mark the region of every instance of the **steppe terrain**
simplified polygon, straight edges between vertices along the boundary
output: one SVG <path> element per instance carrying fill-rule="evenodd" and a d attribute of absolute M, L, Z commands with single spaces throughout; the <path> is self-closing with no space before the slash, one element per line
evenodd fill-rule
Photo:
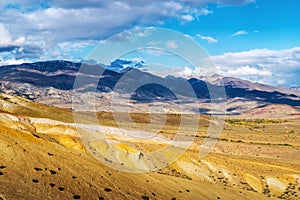
<path fill-rule="evenodd" d="M 232 116 L 226 119 L 223 131 L 219 137 L 211 138 L 207 135 L 210 117 L 206 115 L 189 116 L 190 120 L 200 119 L 199 127 L 195 135 L 190 135 L 187 123 L 185 136 L 194 139 L 188 150 L 174 162 L 164 168 L 145 173 L 129 173 L 108 167 L 110 162 L 108 158 L 107 163 L 98 161 L 92 154 L 99 153 L 107 156 L 111 147 L 118 156 L 117 161 L 122 162 L 124 166 L 141 167 L 146 161 L 140 155 L 140 151 L 149 152 L 164 148 L 177 132 L 181 116 L 174 114 L 168 115 L 166 124 L 160 132 L 154 137 L 143 141 L 130 139 L 115 133 L 117 125 L 113 118 L 112 114 L 107 112 L 97 113 L 98 121 L 105 131 L 100 133 L 87 127 L 96 126 L 90 123 L 93 114 L 83 112 L 78 114 L 83 125 L 79 128 L 90 134 L 104 134 L 108 140 L 102 143 L 92 144 L 93 150 L 87 148 L 81 141 L 74 123 L 71 110 L 41 104 L 19 97 L 1 94 L 0 99 L 0 199 L 148 199 L 267 199 L 271 198 L 299 199 L 300 193 L 300 123 L 297 111 L 291 114 L 286 114 L 284 118 L 263 119 L 253 118 L 251 113 L 241 117 Z M 136 123 L 143 127 L 139 131 L 148 131 L 146 125 L 151 121 L 148 114 L 136 113 L 131 116 Z M 200 147 L 206 139 L 217 140 L 216 144 L 208 155 L 204 157 L 199 156 Z M 137 131 L 130 122 L 122 121 L 122 127 L 132 131 Z M 152 123 L 160 122 L 162 116 L 157 115 Z"/>

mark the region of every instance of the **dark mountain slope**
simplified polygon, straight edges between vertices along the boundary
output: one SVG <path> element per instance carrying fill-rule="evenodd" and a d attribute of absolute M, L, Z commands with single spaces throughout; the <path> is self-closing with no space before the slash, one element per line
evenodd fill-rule
<path fill-rule="evenodd" d="M 81 92 L 94 92 L 96 87 L 98 92 L 108 92 L 113 91 L 122 94 L 131 94 L 131 99 L 138 102 L 171 101 L 177 99 L 178 95 L 189 98 L 195 95 L 198 99 L 209 100 L 212 95 L 210 92 L 218 93 L 222 92 L 222 86 L 195 78 L 187 80 L 180 77 L 168 76 L 164 78 L 140 70 L 136 68 L 128 68 L 119 72 L 105 69 L 100 65 L 90 65 L 65 61 L 47 61 L 41 62 L 17 65 L 3 66 L 0 67 L 0 83 L 2 91 L 26 96 L 35 99 L 44 95 L 39 91 L 44 91 L 53 88 L 60 91 L 72 91 L 76 76 L 80 76 L 82 81 L 77 89 Z M 285 93 L 282 88 L 278 88 L 235 78 L 227 77 L 223 79 L 227 99 L 233 99 L 237 98 L 246 101 L 254 101 L 266 104 L 284 104 L 292 106 L 300 106 L 300 102 L 298 93 L 291 93 L 292 89 Z M 29 95 L 24 95 L 22 91 L 27 88 L 34 87 Z"/>

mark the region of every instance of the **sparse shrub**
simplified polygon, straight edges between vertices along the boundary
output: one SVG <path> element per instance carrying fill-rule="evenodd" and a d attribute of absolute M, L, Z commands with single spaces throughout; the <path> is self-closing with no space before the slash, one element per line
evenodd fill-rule
<path fill-rule="evenodd" d="M 34 183 L 38 183 L 40 181 L 36 179 L 32 179 L 33 184 Z"/>
<path fill-rule="evenodd" d="M 143 194 L 142 199 L 143 200 L 148 200 L 151 199 L 147 196 L 144 196 Z"/>
<path fill-rule="evenodd" d="M 82 198 L 78 195 L 75 195 L 74 194 L 73 199 L 79 199 Z"/>

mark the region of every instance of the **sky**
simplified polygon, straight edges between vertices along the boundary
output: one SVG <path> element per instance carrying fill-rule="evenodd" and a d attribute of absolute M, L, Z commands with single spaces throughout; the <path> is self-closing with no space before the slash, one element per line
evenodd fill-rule
<path fill-rule="evenodd" d="M 192 39 L 203 48 L 220 73 L 225 76 L 236 77 L 267 84 L 279 86 L 300 87 L 300 17 L 298 13 L 300 9 L 300 2 L 296 0 L 170 0 L 125 0 L 121 1 L 111 0 L 87 0 L 83 1 L 59 0 L 1 0 L 0 5 L 0 65 L 58 59 L 76 61 L 85 60 L 92 50 L 110 37 L 123 31 L 148 27 L 158 27 L 176 31 Z M 171 47 L 177 47 L 177 41 L 166 43 Z M 120 34 L 124 38 L 119 38 L 119 42 L 128 39 L 126 34 Z M 199 72 L 194 74 L 200 76 Z"/>

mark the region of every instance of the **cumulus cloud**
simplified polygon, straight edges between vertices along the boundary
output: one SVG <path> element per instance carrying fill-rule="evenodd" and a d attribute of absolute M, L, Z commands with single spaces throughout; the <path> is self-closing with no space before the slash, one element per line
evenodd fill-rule
<path fill-rule="evenodd" d="M 194 17 L 191 15 L 182 15 L 181 18 L 182 19 L 186 21 L 190 22 L 194 20 Z"/>
<path fill-rule="evenodd" d="M 256 49 L 248 51 L 236 52 L 231 52 L 218 56 L 212 56 L 211 58 L 217 66 L 228 66 L 233 67 L 244 66 L 248 65 L 251 66 L 258 65 L 263 67 L 272 68 L 279 68 L 279 66 L 284 66 L 287 68 L 300 68 L 300 47 L 295 47 L 290 49 L 277 50 L 261 49 Z"/>
<path fill-rule="evenodd" d="M 16 39 L 13 39 L 10 33 L 6 27 L 2 24 L 0 22 L 0 48 L 9 50 L 11 46 L 12 47 L 16 47 L 22 45 L 25 41 L 25 37 L 20 37 Z"/>
<path fill-rule="evenodd" d="M 137 50 L 140 52 L 148 55 L 157 56 L 170 55 L 169 52 L 165 51 L 167 50 L 156 48 L 144 48 Z"/>
<path fill-rule="evenodd" d="M 283 84 L 293 84 L 297 85 L 298 79 L 300 72 L 300 47 L 296 47 L 289 49 L 278 50 L 260 49 L 256 49 L 248 51 L 228 53 L 222 55 L 209 57 L 215 64 L 221 73 L 226 76 L 232 76 L 246 78 L 260 82 L 264 82 L 270 84 L 277 85 L 281 85 L 284 83 L 280 80 L 286 79 L 286 83 Z"/>
<path fill-rule="evenodd" d="M 288 82 L 284 79 L 279 79 L 277 82 L 278 85 L 284 85 Z"/>
<path fill-rule="evenodd" d="M 31 4 L 35 3 L 39 5 L 43 4 L 49 6 L 42 9 L 33 9 L 29 12 L 16 12 L 16 10 L 3 10 L 0 15 L 2 20 L 7 22 L 9 27 L 16 33 L 41 34 L 50 37 L 56 37 L 58 41 L 63 41 L 75 39 L 102 39 L 114 34 L 122 30 L 130 28 L 140 24 L 147 25 L 156 25 L 155 23 L 160 22 L 172 17 L 186 21 L 191 21 L 196 17 L 209 14 L 213 12 L 204 8 L 209 3 L 218 3 L 238 5 L 249 3 L 247 0 L 190 0 L 176 0 L 172 1 L 166 0 L 156 0 L 150 1 L 142 0 L 129 0 L 119 1 L 115 0 L 107 1 L 90 0 L 84 1 L 69 1 L 59 0 L 45 1 L 31 0 L 27 1 L 15 0 L 4 0 L 0 2 L 4 7 L 5 4 L 17 4 L 21 7 L 30 7 Z"/>
<path fill-rule="evenodd" d="M 166 44 L 167 47 L 171 49 L 175 49 L 179 47 L 178 46 L 174 41 L 168 41 Z"/>
<path fill-rule="evenodd" d="M 200 67 L 190 68 L 192 67 L 183 66 L 185 67 L 173 67 L 174 71 L 174 72 L 172 75 L 179 77 L 183 77 L 188 79 L 191 78 L 202 78 L 206 76 L 206 77 L 210 77 L 215 74 L 219 74 L 218 73 L 217 69 L 212 68 Z"/>
<path fill-rule="evenodd" d="M 0 58 L 0 66 L 7 65 L 13 65 L 25 63 L 31 63 L 31 61 L 24 59 L 18 59 L 18 60 L 14 58 L 10 59 L 8 59 L 4 60 Z"/>
<path fill-rule="evenodd" d="M 241 35 L 245 35 L 249 33 L 248 32 L 243 30 L 240 30 L 230 35 L 233 37 Z"/>
<path fill-rule="evenodd" d="M 200 78 L 204 76 L 211 76 L 217 73 L 218 74 L 229 77 L 235 77 L 266 84 L 282 86 L 299 86 L 300 66 L 300 47 L 296 47 L 289 49 L 278 50 L 260 49 L 256 49 L 248 51 L 238 52 L 232 52 L 221 55 L 200 59 L 204 64 L 193 69 L 186 67 L 177 69 L 178 73 L 173 75 L 189 78 L 193 77 Z M 212 60 L 213 65 L 208 64 Z"/>
<path fill-rule="evenodd" d="M 145 0 L 126 0 L 122 1 L 116 0 L 106 0 L 102 1 L 96 0 L 75 1 L 55 0 L 48 1 L 46 0 L 1 0 L 0 5 L 0 19 L 5 25 L 0 26 L 0 51 L 13 51 L 15 46 L 31 45 L 43 47 L 44 55 L 57 52 L 58 44 L 66 42 L 76 42 L 80 43 L 80 41 L 92 40 L 96 41 L 103 40 L 117 33 L 127 29 L 131 29 L 139 25 L 146 26 L 152 26 L 162 23 L 168 19 L 172 18 L 180 21 L 187 22 L 197 19 L 200 16 L 208 15 L 213 12 L 205 8 L 211 3 L 231 5 L 242 5 L 253 2 L 248 0 L 175 0 L 171 1 L 167 0 L 155 0 L 151 1 Z M 29 54 L 17 52 L 17 55 L 22 58 Z"/>
<path fill-rule="evenodd" d="M 254 67 L 251 67 L 248 65 L 240 67 L 239 68 L 231 69 L 228 70 L 225 75 L 230 76 L 271 76 L 272 74 L 272 72 L 268 70 L 264 69 L 260 69 L 260 70 Z"/>
<path fill-rule="evenodd" d="M 213 13 L 213 11 L 206 9 L 202 8 L 202 10 L 201 8 L 199 12 L 198 10 L 198 15 L 204 15 L 205 16 Z"/>
<path fill-rule="evenodd" d="M 36 45 L 25 45 L 21 47 L 12 52 L 14 55 L 16 59 L 22 59 L 24 58 L 39 59 L 42 54 L 43 54 L 44 50 L 40 47 Z"/>
<path fill-rule="evenodd" d="M 87 47 L 94 46 L 95 44 L 99 44 L 99 41 L 91 40 L 85 40 L 87 41 L 83 41 L 63 42 L 59 43 L 58 46 L 60 49 L 66 52 L 72 52 L 72 51 L 76 52 L 81 51 Z"/>
<path fill-rule="evenodd" d="M 218 40 L 214 38 L 209 36 L 205 36 L 198 34 L 196 36 L 203 40 L 206 40 L 209 44 L 213 44 L 218 42 Z"/>

